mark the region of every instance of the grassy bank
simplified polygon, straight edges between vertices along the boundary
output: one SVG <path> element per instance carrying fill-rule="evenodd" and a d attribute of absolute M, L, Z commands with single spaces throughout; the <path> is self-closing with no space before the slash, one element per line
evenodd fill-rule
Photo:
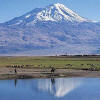
<path fill-rule="evenodd" d="M 42 67 L 40 68 L 48 67 L 52 66 L 56 68 L 70 68 L 74 69 L 89 68 L 94 67 L 99 69 L 100 67 L 100 58 L 98 57 L 0 57 L 0 67 L 10 66 L 15 65 L 26 65 L 24 66 L 29 65 L 31 65 L 31 67 Z"/>

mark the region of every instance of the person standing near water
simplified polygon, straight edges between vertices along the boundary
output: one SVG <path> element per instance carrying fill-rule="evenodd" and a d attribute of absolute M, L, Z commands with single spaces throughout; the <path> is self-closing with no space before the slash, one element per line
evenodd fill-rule
<path fill-rule="evenodd" d="M 16 67 L 14 70 L 15 74 L 17 73 Z"/>

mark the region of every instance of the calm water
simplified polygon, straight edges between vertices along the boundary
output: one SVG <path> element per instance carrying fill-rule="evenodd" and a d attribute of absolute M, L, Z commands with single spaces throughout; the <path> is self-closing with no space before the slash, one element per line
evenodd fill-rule
<path fill-rule="evenodd" d="M 59 79 L 37 79 L 19 80 L 1 80 L 0 83 L 0 100 L 100 100 L 100 79 L 98 78 L 61 78 Z"/>

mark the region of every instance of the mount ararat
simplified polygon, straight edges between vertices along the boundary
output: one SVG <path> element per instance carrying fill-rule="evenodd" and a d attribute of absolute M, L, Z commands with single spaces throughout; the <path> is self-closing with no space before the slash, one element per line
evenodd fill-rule
<path fill-rule="evenodd" d="M 57 4 L 50 5 L 45 8 L 37 8 L 19 17 L 17 17 L 7 22 L 3 23 L 0 24 L 0 55 L 47 55 L 66 54 L 64 53 L 73 54 L 99 54 L 100 52 L 100 27 L 100 22 L 95 22 L 82 17 L 77 14 L 62 4 L 57 3 Z"/>

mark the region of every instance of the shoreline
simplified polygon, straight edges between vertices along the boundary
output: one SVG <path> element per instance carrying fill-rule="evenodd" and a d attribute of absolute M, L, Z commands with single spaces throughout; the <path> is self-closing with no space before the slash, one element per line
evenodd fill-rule
<path fill-rule="evenodd" d="M 15 74 L 12 68 L 0 68 L 0 80 L 15 79 L 27 79 L 42 78 L 59 78 L 68 77 L 66 78 L 71 77 L 82 77 L 93 78 L 91 77 L 96 78 L 100 78 L 100 71 L 90 71 L 86 70 L 88 71 L 82 70 L 68 69 L 55 69 L 57 70 L 53 73 L 50 72 L 50 69 L 41 69 L 37 68 L 33 69 L 35 68 L 29 69 L 20 69 L 19 71 L 19 68 L 16 74 Z"/>

